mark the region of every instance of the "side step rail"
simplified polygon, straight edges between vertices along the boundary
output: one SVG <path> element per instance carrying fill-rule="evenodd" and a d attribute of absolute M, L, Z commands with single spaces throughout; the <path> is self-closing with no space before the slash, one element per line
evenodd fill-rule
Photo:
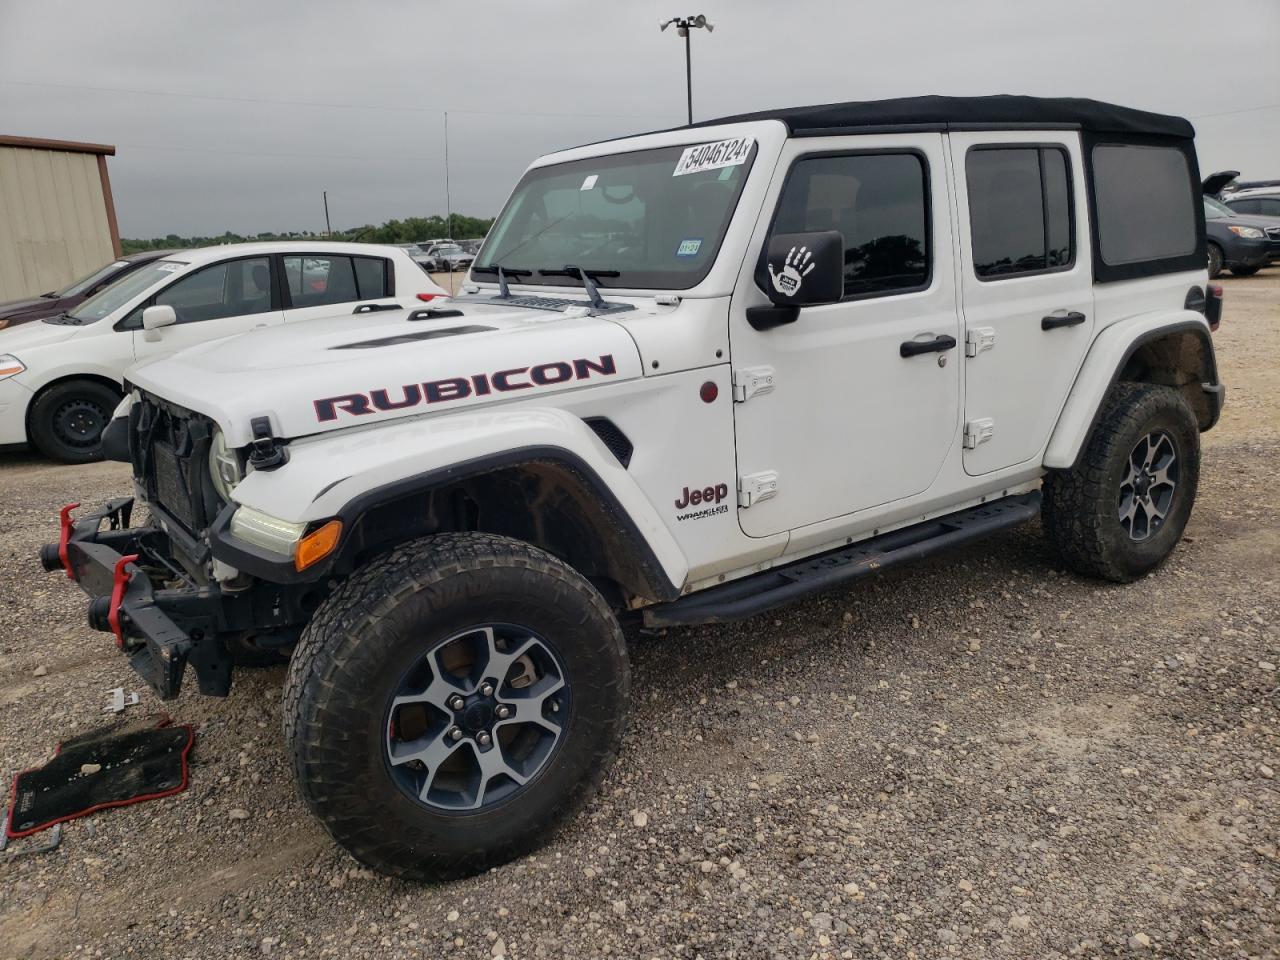
<path fill-rule="evenodd" d="M 1004 498 L 895 531 L 689 595 L 666 604 L 645 608 L 644 623 L 651 628 L 729 622 L 749 617 L 809 595 L 844 585 L 906 562 L 914 561 L 985 537 L 1034 518 L 1039 512 L 1041 495 L 1039 490 Z"/>

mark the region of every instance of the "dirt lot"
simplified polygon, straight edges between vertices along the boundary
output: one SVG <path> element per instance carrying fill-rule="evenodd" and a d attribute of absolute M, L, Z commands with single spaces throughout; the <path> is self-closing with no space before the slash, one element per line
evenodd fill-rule
<path fill-rule="evenodd" d="M 1167 566 L 1136 586 L 1104 586 L 1055 571 L 1034 526 L 883 581 L 741 624 L 637 638 L 633 648 L 635 702 L 623 755 L 593 805 L 534 857 L 461 883 L 416 887 L 372 875 L 338 851 L 299 805 L 281 749 L 280 670 L 242 674 L 227 701 L 187 694 L 166 708 L 202 730 L 188 793 L 68 824 L 60 850 L 40 857 L 0 860 L 0 957 L 410 957 L 843 958 L 1280 957 L 1280 779 L 1280 364 L 1280 268 L 1247 279 L 1228 279 L 1226 319 L 1217 339 L 1229 401 L 1222 425 L 1206 437 L 1201 497 L 1184 542 Z M 108 687 L 140 687 L 106 636 L 86 629 L 81 594 L 34 562 L 60 503 L 113 496 L 127 487 L 123 465 L 69 468 L 13 457 L 0 462 L 6 577 L 0 587 L 0 766 L 7 773 L 41 762 L 59 739 L 98 724 Z M 161 708 L 146 692 L 134 715 Z"/>

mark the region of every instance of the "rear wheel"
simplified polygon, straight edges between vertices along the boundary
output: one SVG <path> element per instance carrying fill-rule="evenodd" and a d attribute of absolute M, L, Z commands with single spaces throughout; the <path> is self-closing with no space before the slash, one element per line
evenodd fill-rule
<path fill-rule="evenodd" d="M 119 391 L 99 382 L 86 380 L 74 380 L 57 384 L 40 393 L 31 404 L 28 416 L 28 430 L 31 441 L 41 453 L 53 459 L 69 463 L 85 463 L 102 459 L 102 434 L 121 398 Z"/>
<path fill-rule="evenodd" d="M 629 675 L 621 631 L 600 594 L 573 570 L 540 550 L 519 542 L 485 534 L 446 534 L 408 544 L 368 564 L 327 599 L 308 626 L 291 662 L 285 693 L 286 735 L 302 797 L 338 842 L 359 860 L 387 874 L 418 879 L 465 875 L 504 861 L 546 842 L 557 825 L 586 801 L 618 747 L 628 699 Z"/>
<path fill-rule="evenodd" d="M 1222 249 L 1216 243 L 1210 242 L 1207 245 L 1207 261 L 1208 275 L 1210 279 L 1217 278 L 1221 274 L 1224 264 L 1224 257 Z"/>
<path fill-rule="evenodd" d="M 1172 387 L 1138 383 L 1119 383 L 1112 388 L 1077 464 L 1072 469 L 1052 473 L 1045 479 L 1042 518 L 1046 534 L 1065 565 L 1076 572 L 1118 582 L 1133 581 L 1161 563 L 1180 540 L 1195 501 L 1199 472 L 1199 433 L 1196 418 L 1182 395 Z"/>

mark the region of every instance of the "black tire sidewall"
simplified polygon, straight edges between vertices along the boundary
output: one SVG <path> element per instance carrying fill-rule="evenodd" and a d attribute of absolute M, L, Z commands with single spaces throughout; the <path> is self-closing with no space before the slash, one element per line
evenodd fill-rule
<path fill-rule="evenodd" d="M 1129 578 L 1136 578 L 1156 567 L 1167 557 L 1180 540 L 1193 508 L 1199 477 L 1199 433 L 1194 417 L 1184 401 L 1173 389 L 1156 387 L 1140 392 L 1119 429 L 1110 438 L 1102 484 L 1105 493 L 1097 505 L 1099 526 L 1105 550 L 1113 564 Z M 1128 458 L 1135 445 L 1147 434 L 1165 432 L 1174 444 L 1179 470 L 1173 501 L 1160 529 L 1142 541 L 1134 541 L 1120 523 L 1118 512 L 1119 491 L 1128 469 Z"/>
<path fill-rule="evenodd" d="M 1207 263 L 1208 275 L 1210 279 L 1215 279 L 1220 275 L 1224 267 L 1225 261 L 1222 250 L 1215 244 L 1211 242 L 1207 244 Z"/>
<path fill-rule="evenodd" d="M 298 736 L 303 742 L 314 735 L 325 758 L 324 794 L 314 806 L 338 842 L 377 868 L 413 875 L 418 861 L 435 874 L 452 862 L 486 862 L 505 859 L 538 843 L 566 806 L 569 798 L 612 752 L 621 726 L 625 698 L 617 695 L 619 673 L 626 677 L 625 657 L 615 625 L 601 622 L 601 611 L 563 580 L 523 567 L 491 566 L 455 572 L 431 582 L 382 584 L 385 598 L 369 611 L 359 631 L 336 637 L 345 668 L 326 685 L 327 696 L 301 705 Z M 509 623 L 530 629 L 551 647 L 565 670 L 568 687 L 568 720 L 554 753 L 529 783 L 506 800 L 471 814 L 431 809 L 409 797 L 392 778 L 385 756 L 388 707 L 403 677 L 436 643 L 483 623 Z M 394 863 L 367 841 L 372 833 L 394 839 Z"/>
<path fill-rule="evenodd" d="M 69 401 L 82 397 L 90 400 L 104 410 L 104 429 L 110 421 L 112 413 L 120 401 L 120 394 L 106 385 L 91 381 L 72 381 L 53 386 L 38 395 L 31 405 L 28 420 L 29 437 L 34 446 L 45 456 L 67 463 L 88 463 L 103 459 L 103 453 L 100 433 L 96 443 L 89 447 L 74 447 L 61 440 L 54 429 L 53 420 L 60 408 Z"/>

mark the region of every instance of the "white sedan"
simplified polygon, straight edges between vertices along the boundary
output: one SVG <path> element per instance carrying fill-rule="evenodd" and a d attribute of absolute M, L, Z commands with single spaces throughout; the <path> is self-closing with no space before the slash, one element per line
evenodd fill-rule
<path fill-rule="evenodd" d="M 174 253 L 132 273 L 61 316 L 0 331 L 0 448 L 31 444 L 49 457 L 66 462 L 85 462 L 101 458 L 101 434 L 121 398 L 126 370 L 193 345 L 274 325 L 348 313 L 358 325 L 361 314 L 383 307 L 406 307 L 446 295 L 402 249 L 383 245 L 313 242 L 278 242 L 216 246 Z"/>

